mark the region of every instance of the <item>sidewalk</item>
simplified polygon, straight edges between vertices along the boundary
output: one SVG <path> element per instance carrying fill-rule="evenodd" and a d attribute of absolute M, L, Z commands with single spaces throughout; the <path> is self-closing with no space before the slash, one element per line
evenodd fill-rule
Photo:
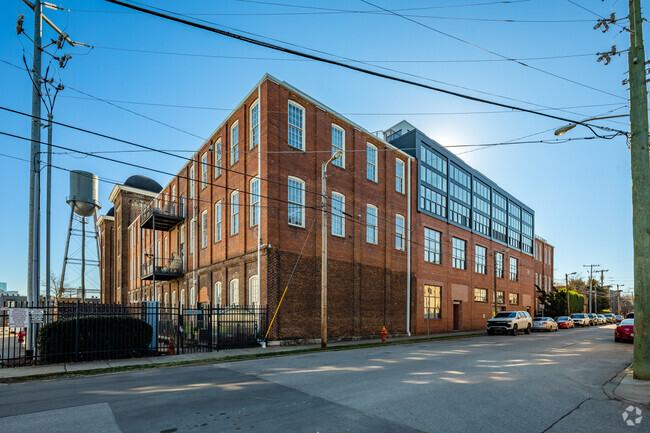
<path fill-rule="evenodd" d="M 274 345 L 263 348 L 259 347 L 255 348 L 228 350 L 176 355 L 169 355 L 141 358 L 135 358 L 88 362 L 6 368 L 0 369 L 0 379 L 12 379 L 33 376 L 45 376 L 54 374 L 83 372 L 113 368 L 175 363 L 194 363 L 202 361 L 218 361 L 233 357 L 281 353 L 301 352 L 307 349 L 315 349 L 320 348 L 320 344 L 307 344 L 305 345 Z M 457 332 L 440 334 L 432 334 L 428 336 L 403 336 L 391 337 L 387 338 L 387 343 L 431 341 L 453 337 L 479 336 L 486 335 L 484 330 L 478 331 Z M 381 339 L 377 339 L 330 342 L 327 347 L 331 348 L 369 344 L 379 344 Z"/>
<path fill-rule="evenodd" d="M 622 379 L 613 391 L 615 396 L 627 401 L 645 405 L 650 405 L 650 381 L 645 381 L 634 379 L 632 371 L 628 369 L 623 372 L 624 375 Z"/>

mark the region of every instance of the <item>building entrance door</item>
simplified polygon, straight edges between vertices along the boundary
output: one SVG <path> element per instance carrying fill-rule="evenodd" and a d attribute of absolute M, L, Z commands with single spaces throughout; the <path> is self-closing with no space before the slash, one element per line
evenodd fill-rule
<path fill-rule="evenodd" d="M 461 328 L 461 301 L 454 301 L 453 304 L 453 330 L 460 330 Z"/>

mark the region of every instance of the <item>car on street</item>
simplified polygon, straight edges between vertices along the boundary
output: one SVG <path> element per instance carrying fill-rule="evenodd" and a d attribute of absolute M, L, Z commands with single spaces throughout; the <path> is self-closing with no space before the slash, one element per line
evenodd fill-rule
<path fill-rule="evenodd" d="M 530 334 L 532 327 L 532 319 L 529 313 L 525 311 L 503 311 L 498 313 L 492 318 L 487 321 L 487 331 L 488 335 L 492 335 L 497 332 L 507 332 L 514 336 L 520 331 L 524 331 L 526 334 Z"/>
<path fill-rule="evenodd" d="M 589 319 L 590 323 L 590 326 L 597 326 L 599 323 L 597 316 L 595 313 L 588 313 L 587 315 Z"/>
<path fill-rule="evenodd" d="M 615 322 L 618 324 L 619 323 L 623 320 L 624 320 L 623 316 L 620 315 L 616 315 L 615 318 Z"/>
<path fill-rule="evenodd" d="M 606 317 L 602 314 L 598 314 L 597 316 L 599 321 L 599 324 L 603 324 L 604 325 L 608 323 L 608 321 Z"/>
<path fill-rule="evenodd" d="M 614 314 L 610 313 L 609 313 L 604 314 L 604 315 L 607 321 L 607 323 L 616 323 L 616 318 Z"/>
<path fill-rule="evenodd" d="M 625 318 L 628 319 L 633 319 L 634 317 L 634 312 L 631 312 L 627 314 Z"/>
<path fill-rule="evenodd" d="M 579 326 L 583 327 L 590 326 L 591 324 L 591 320 L 586 313 L 574 313 L 570 316 L 574 322 L 575 326 Z"/>
<path fill-rule="evenodd" d="M 575 324 L 573 320 L 570 316 L 561 316 L 556 319 L 556 322 L 559 328 L 567 329 L 570 328 L 574 328 Z"/>
<path fill-rule="evenodd" d="M 532 330 L 535 331 L 548 331 L 546 332 L 558 331 L 559 328 L 557 323 L 555 322 L 553 318 L 549 317 L 535 317 L 532 322 Z"/>
<path fill-rule="evenodd" d="M 632 342 L 634 338 L 634 319 L 624 319 L 615 329 L 615 334 L 614 338 L 615 342 L 629 341 Z"/>

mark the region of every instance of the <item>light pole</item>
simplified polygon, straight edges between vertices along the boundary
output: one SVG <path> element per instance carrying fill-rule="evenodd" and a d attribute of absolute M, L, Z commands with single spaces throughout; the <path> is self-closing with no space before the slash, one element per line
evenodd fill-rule
<path fill-rule="evenodd" d="M 570 316 L 570 298 L 569 294 L 568 277 L 570 275 L 574 275 L 578 273 L 576 272 L 571 272 L 573 273 L 569 273 L 565 274 L 566 285 L 566 289 L 567 311 L 567 315 Z"/>
<path fill-rule="evenodd" d="M 326 187 L 327 169 L 327 165 L 331 162 L 341 157 L 343 154 L 341 150 L 337 150 L 328 161 L 322 163 L 322 170 L 321 179 L 322 187 L 321 210 L 322 236 L 321 267 L 321 348 L 327 348 L 327 233 L 327 220 L 326 216 L 327 206 L 327 191 Z"/>
<path fill-rule="evenodd" d="M 622 289 L 621 291 L 619 287 L 623 287 L 625 285 L 623 284 L 617 284 L 617 291 L 616 289 L 617 295 L 617 315 L 620 315 L 620 306 L 621 295 Z"/>
<path fill-rule="evenodd" d="M 555 130 L 554 135 L 559 136 L 560 136 L 572 129 L 576 127 L 578 125 L 575 123 L 571 123 Z M 607 116 L 601 117 L 596 117 L 583 120 L 582 122 L 587 122 L 587 121 L 607 119 L 614 118 L 627 117 L 631 116 L 628 114 L 624 114 L 622 115 Z"/>
<path fill-rule="evenodd" d="M 505 249 L 498 251 L 493 251 L 494 273 L 493 271 L 494 277 L 494 312 L 493 317 L 497 315 L 498 310 L 497 291 L 497 254 L 502 254 L 508 251 L 510 249 L 506 248 Z M 502 261 L 502 268 L 503 266 L 503 259 Z"/>

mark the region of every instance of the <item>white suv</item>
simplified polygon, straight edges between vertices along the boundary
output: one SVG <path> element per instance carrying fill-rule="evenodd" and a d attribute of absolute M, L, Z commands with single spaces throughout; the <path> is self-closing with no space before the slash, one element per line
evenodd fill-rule
<path fill-rule="evenodd" d="M 532 319 L 528 312 L 524 311 L 503 311 L 498 313 L 492 318 L 487 321 L 487 334 L 492 335 L 496 332 L 509 332 L 512 336 L 517 335 L 518 331 L 523 330 L 526 334 L 530 334 L 532 327 Z"/>

